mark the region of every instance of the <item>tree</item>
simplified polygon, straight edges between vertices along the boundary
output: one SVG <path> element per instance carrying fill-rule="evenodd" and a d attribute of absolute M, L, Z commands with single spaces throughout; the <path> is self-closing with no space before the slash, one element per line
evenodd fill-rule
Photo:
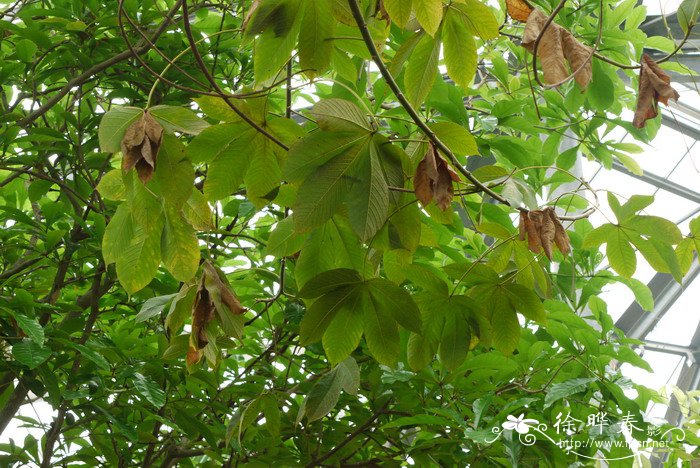
<path fill-rule="evenodd" d="M 671 460 L 690 459 L 672 426 L 643 420 L 647 404 L 664 396 L 622 377 L 619 363 L 649 367 L 615 325 L 598 295 L 609 282 L 624 282 L 647 311 L 654 306 L 649 289 L 634 277 L 638 252 L 656 269 L 682 281 L 698 250 L 699 217 L 684 235 L 672 222 L 643 213 L 654 197 L 606 195 L 615 220 L 595 227 L 586 218 L 600 207 L 595 190 L 571 171 L 578 157 L 594 159 L 609 168 L 614 160 L 641 172 L 632 155 L 640 147 L 606 137 L 621 126 L 642 143 L 651 141 L 658 129 L 657 104 L 677 97 L 664 70 L 685 71 L 672 61 L 641 58 L 643 47 L 660 48 L 672 57 L 681 48 L 665 38 L 648 38 L 638 29 L 646 10 L 634 2 L 530 3 L 510 0 L 496 8 L 476 0 L 260 0 L 233 2 L 18 2 L 2 12 L 2 191 L 2 299 L 0 313 L 5 359 L 0 370 L 0 430 L 16 418 L 44 434 L 0 446 L 9 464 L 142 466 L 272 464 L 564 465 L 603 456 L 627 467 L 636 453 L 628 445 L 581 445 L 586 441 L 620 440 L 623 425 L 636 441 L 670 441 Z M 38 397 L 55 409 L 49 426 L 18 410 Z M 684 0 L 678 15 L 688 40 L 698 14 L 697 1 Z M 698 444 L 691 417 L 684 443 Z M 624 110 L 637 109 L 633 125 Z"/>

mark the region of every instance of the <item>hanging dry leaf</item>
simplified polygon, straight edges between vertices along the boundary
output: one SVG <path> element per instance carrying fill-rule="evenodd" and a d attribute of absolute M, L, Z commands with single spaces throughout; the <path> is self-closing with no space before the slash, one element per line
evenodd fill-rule
<path fill-rule="evenodd" d="M 553 207 L 544 208 L 546 209 L 527 212 L 523 211 L 520 212 L 519 228 L 519 237 L 521 241 L 527 238 L 529 249 L 534 253 L 538 253 L 543 249 L 547 257 L 551 260 L 553 251 L 552 247 L 554 243 L 564 255 L 570 253 L 570 242 L 568 236 Z"/>
<path fill-rule="evenodd" d="M 574 78 L 581 88 L 586 88 L 592 79 L 592 69 L 591 64 L 592 52 L 591 48 L 581 43 L 566 29 L 552 21 L 544 32 L 538 44 L 537 52 L 544 75 L 545 82 L 549 84 L 560 84 L 568 79 L 571 73 L 575 72 Z M 529 14 L 523 36 L 522 44 L 528 51 L 533 52 L 534 45 L 542 30 L 548 18 L 542 11 L 536 8 Z M 572 67 L 570 72 L 566 62 Z"/>
<path fill-rule="evenodd" d="M 566 255 L 571 251 L 570 241 L 566 232 L 554 209 L 550 207 L 546 209 L 550 218 L 554 224 L 555 230 L 554 241 L 558 248 L 562 253 L 562 254 Z"/>
<path fill-rule="evenodd" d="M 668 105 L 668 99 L 678 100 L 679 96 L 678 92 L 670 86 L 670 78 L 647 54 L 643 54 L 641 62 L 637 104 L 636 111 L 634 116 L 633 125 L 638 128 L 642 128 L 646 125 L 646 120 L 654 118 L 658 115 L 658 102 Z"/>
<path fill-rule="evenodd" d="M 186 361 L 187 365 L 193 365 L 199 363 L 199 362 L 203 356 L 203 351 L 194 347 L 191 344 L 188 349 L 186 357 Z"/>
<path fill-rule="evenodd" d="M 206 327 L 215 316 L 215 306 L 210 294 L 203 281 L 202 281 L 195 298 L 192 315 L 192 321 L 191 342 L 197 350 L 204 348 L 208 343 L 208 339 L 206 331 Z"/>
<path fill-rule="evenodd" d="M 414 177 L 414 191 L 417 198 L 425 207 L 433 200 L 436 204 L 443 211 L 448 210 L 454 195 L 453 182 L 461 181 L 456 172 L 452 169 L 444 158 L 437 152 L 431 143 L 426 154 L 419 164 Z"/>
<path fill-rule="evenodd" d="M 518 21 L 525 22 L 528 18 L 533 9 L 530 4 L 526 1 L 522 0 L 506 0 L 506 4 L 508 13 L 512 18 Z"/>
<path fill-rule="evenodd" d="M 122 167 L 124 171 L 128 171 L 135 167 L 140 179 L 145 185 L 152 177 L 156 167 L 157 155 L 162 141 L 163 127 L 146 111 L 141 118 L 132 124 L 126 131 L 121 143 L 121 151 L 123 155 Z"/>
<path fill-rule="evenodd" d="M 209 261 L 204 264 L 204 274 L 212 294 L 217 294 L 220 298 L 220 302 L 224 305 L 235 315 L 240 315 L 246 312 L 247 308 L 243 307 L 231 288 L 227 280 Z M 216 299 L 212 301 L 216 304 Z"/>

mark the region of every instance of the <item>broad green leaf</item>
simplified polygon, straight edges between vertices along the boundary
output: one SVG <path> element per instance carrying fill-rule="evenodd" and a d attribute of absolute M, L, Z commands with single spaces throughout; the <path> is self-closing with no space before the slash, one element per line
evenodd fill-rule
<path fill-rule="evenodd" d="M 199 231 L 207 231 L 213 229 L 214 225 L 212 219 L 212 212 L 203 194 L 198 189 L 193 189 L 189 198 L 183 207 L 183 214 L 185 218 L 193 227 Z"/>
<path fill-rule="evenodd" d="M 617 228 L 614 224 L 607 223 L 589 232 L 586 237 L 583 243 L 583 248 L 591 248 L 598 247 L 602 244 L 606 243 L 610 236 L 616 235 Z"/>
<path fill-rule="evenodd" d="M 607 239 L 606 254 L 611 267 L 622 276 L 630 279 L 636 270 L 636 265 L 637 261 L 635 252 L 622 228 L 616 228 Z"/>
<path fill-rule="evenodd" d="M 694 27 L 700 14 L 700 0 L 683 0 L 678 7 L 677 14 L 678 22 L 683 31 L 686 35 L 690 29 Z"/>
<path fill-rule="evenodd" d="M 26 366 L 30 369 L 34 369 L 46 360 L 52 354 L 51 349 L 46 348 L 32 340 L 23 340 L 12 345 L 12 355 L 18 362 Z"/>
<path fill-rule="evenodd" d="M 428 35 L 424 35 L 417 44 L 410 58 L 405 72 L 404 81 L 407 98 L 413 106 L 418 107 L 425 99 L 432 88 L 438 73 L 438 62 L 440 46 L 439 42 Z"/>
<path fill-rule="evenodd" d="M 434 36 L 440 25 L 443 14 L 443 7 L 442 0 L 413 0 L 413 5 L 417 19 L 422 27 L 430 36 Z"/>
<path fill-rule="evenodd" d="M 392 318 L 404 328 L 415 333 L 421 333 L 422 323 L 420 312 L 408 291 L 392 282 L 382 278 L 374 278 L 366 282 L 367 287 L 375 305 L 388 312 Z"/>
<path fill-rule="evenodd" d="M 162 236 L 161 251 L 163 264 L 173 276 L 179 281 L 188 281 L 194 276 L 198 268 L 200 257 L 200 251 L 198 241 L 194 230 L 190 224 L 185 221 L 181 214 L 171 208 L 165 210 L 165 222 Z"/>
<path fill-rule="evenodd" d="M 134 376 L 133 382 L 136 389 L 142 396 L 157 408 L 161 408 L 165 403 L 165 393 L 158 385 L 158 384 L 151 379 L 146 377 L 139 373 L 135 373 Z"/>
<path fill-rule="evenodd" d="M 302 4 L 299 0 L 270 0 L 263 2 L 263 6 L 270 5 L 273 11 L 267 20 L 261 21 L 259 27 L 252 27 L 264 8 L 260 8 L 245 33 L 249 35 L 255 31 L 262 32 L 255 42 L 253 57 L 255 82 L 260 84 L 276 77 L 282 70 L 290 58 L 293 50 L 297 43 L 297 39 L 300 28 L 300 12 Z M 280 5 L 279 9 L 276 5 Z"/>
<path fill-rule="evenodd" d="M 38 345 L 43 345 L 45 336 L 43 328 L 36 318 L 31 318 L 16 311 L 11 312 L 11 313 L 16 322 L 19 327 L 32 341 Z"/>
<path fill-rule="evenodd" d="M 508 295 L 510 301 L 514 308 L 528 319 L 541 323 L 545 323 L 546 321 L 545 309 L 540 298 L 530 289 L 518 284 L 509 284 L 504 288 Z"/>
<path fill-rule="evenodd" d="M 120 204 L 105 230 L 102 243 L 102 253 L 106 264 L 115 263 L 123 254 L 127 249 L 133 239 L 135 227 L 132 216 L 127 203 Z"/>
<path fill-rule="evenodd" d="M 453 11 L 449 11 L 445 19 L 442 35 L 444 59 L 448 74 L 454 81 L 458 85 L 465 89 L 469 88 L 476 72 L 477 66 L 477 56 L 476 45 L 472 34 Z M 472 139 L 473 151 L 465 154 L 476 154 L 476 144 Z"/>
<path fill-rule="evenodd" d="M 511 354 L 517 347 L 520 337 L 521 328 L 515 311 L 507 298 L 503 298 L 493 294 L 490 299 L 484 297 L 484 300 L 490 300 L 492 308 L 492 315 L 491 322 L 493 334 L 493 342 L 496 349 L 507 355 Z M 475 300 L 479 301 L 478 296 Z"/>
<path fill-rule="evenodd" d="M 626 220 L 623 227 L 634 229 L 640 234 L 659 241 L 669 244 L 677 244 L 682 239 L 682 235 L 676 224 L 666 219 L 655 216 L 636 216 Z"/>
<path fill-rule="evenodd" d="M 410 19 L 412 10 L 412 0 L 384 0 L 383 4 L 392 21 L 402 28 L 404 28 Z"/>
<path fill-rule="evenodd" d="M 255 131 L 250 130 L 243 132 L 237 132 L 233 135 L 229 135 L 229 140 L 220 140 L 219 146 L 212 146 L 215 156 L 208 167 L 207 178 L 204 184 L 204 194 L 206 199 L 210 201 L 222 199 L 234 193 L 242 184 L 247 171 L 250 159 L 257 152 L 253 145 L 256 135 Z M 216 135 L 210 135 L 212 139 Z"/>
<path fill-rule="evenodd" d="M 354 297 L 358 294 L 358 287 L 355 285 L 341 287 L 325 294 L 315 301 L 312 305 L 308 307 L 300 325 L 300 344 L 305 345 L 320 341 L 327 328 L 333 319 L 341 309 L 354 305 Z"/>
<path fill-rule="evenodd" d="M 160 105 L 149 108 L 149 113 L 161 124 L 166 131 L 186 133 L 192 135 L 196 135 L 209 126 L 209 124 L 198 116 L 190 109 L 177 106 Z"/>
<path fill-rule="evenodd" d="M 294 231 L 294 222 L 292 214 L 278 222 L 275 228 L 272 232 L 265 248 L 265 254 L 281 258 L 292 255 L 297 252 L 303 247 L 306 238 L 307 237 Z"/>
<path fill-rule="evenodd" d="M 458 0 L 449 6 L 457 12 L 460 19 L 473 34 L 485 40 L 498 38 L 499 33 L 499 23 L 491 9 L 484 3 L 478 0 Z"/>
<path fill-rule="evenodd" d="M 245 146 L 250 144 L 250 141 L 255 134 L 254 130 L 241 123 L 225 123 L 211 126 L 205 129 L 199 134 L 188 144 L 186 152 L 187 158 L 194 163 L 210 162 L 220 157 L 227 157 L 234 161 L 238 155 L 237 153 L 245 152 Z M 240 159 L 245 161 L 248 157 Z"/>
<path fill-rule="evenodd" d="M 389 204 L 389 190 L 375 145 L 369 145 L 369 157 L 361 159 L 358 163 L 357 171 L 353 171 L 355 178 L 350 187 L 348 204 L 348 216 L 352 227 L 363 242 L 371 239 L 387 220 Z"/>
<path fill-rule="evenodd" d="M 331 364 L 334 365 L 346 359 L 358 346 L 361 340 L 363 332 L 363 319 L 362 312 L 359 307 L 364 302 L 363 298 L 364 292 L 359 292 L 349 299 L 347 306 L 342 308 L 334 317 L 323 335 L 322 342 L 327 357 Z"/>
<path fill-rule="evenodd" d="M 346 361 L 342 362 L 331 371 L 322 377 L 318 381 L 312 388 L 307 396 L 304 405 L 304 411 L 309 421 L 314 421 L 322 418 L 332 410 L 336 405 L 339 399 L 341 390 L 348 392 L 348 388 L 356 391 L 355 378 L 359 385 L 359 370 L 356 363 L 352 358 L 348 358 Z M 352 360 L 352 364 L 347 362 Z"/>
<path fill-rule="evenodd" d="M 323 295 L 343 287 L 359 284 L 362 280 L 358 272 L 354 270 L 345 268 L 335 269 L 325 271 L 307 282 L 304 286 L 298 293 L 298 297 L 306 299 L 312 299 Z"/>
<path fill-rule="evenodd" d="M 194 169 L 191 163 L 185 157 L 185 147 L 176 138 L 171 135 L 164 135 L 162 145 L 158 155 L 156 170 L 154 177 L 154 181 L 158 186 L 165 202 L 179 209 L 189 199 L 193 189 L 194 179 Z"/>
<path fill-rule="evenodd" d="M 671 245 L 653 238 L 645 239 L 638 237 L 633 240 L 634 245 L 655 270 L 662 273 L 669 273 L 680 283 L 683 277 L 677 257 Z"/>
<path fill-rule="evenodd" d="M 400 339 L 397 325 L 395 320 L 389 311 L 384 308 L 383 304 L 379 303 L 373 295 L 369 295 L 369 300 L 364 301 L 362 308 L 365 338 L 370 352 L 376 360 L 382 364 L 390 366 L 394 365 L 400 354 Z"/>
<path fill-rule="evenodd" d="M 334 21 L 331 11 L 331 0 L 306 0 L 304 10 L 299 38 L 299 55 L 300 65 L 309 77 L 313 77 L 327 70 L 330 64 L 333 43 Z"/>
<path fill-rule="evenodd" d="M 168 313 L 165 319 L 165 327 L 171 336 L 178 332 L 184 323 L 192 314 L 192 309 L 196 294 L 198 288 L 185 284 L 175 296 L 169 307 Z"/>
<path fill-rule="evenodd" d="M 303 181 L 322 165 L 353 147 L 357 145 L 363 145 L 369 135 L 355 132 L 332 132 L 318 131 L 309 135 L 291 147 L 284 168 L 284 178 L 291 182 Z"/>
<path fill-rule="evenodd" d="M 328 131 L 364 133 L 373 130 L 369 124 L 367 115 L 358 106 L 347 100 L 331 98 L 333 99 L 324 99 L 315 104 L 311 112 L 317 123 L 322 130 Z"/>
<path fill-rule="evenodd" d="M 148 299 L 143 304 L 139 312 L 134 319 L 137 322 L 143 322 L 161 313 L 165 307 L 177 294 L 168 294 L 170 295 L 159 296 Z"/>
<path fill-rule="evenodd" d="M 360 159 L 369 157 L 368 144 L 354 146 L 322 166 L 308 179 L 300 186 L 296 203 L 293 208 L 295 216 L 295 228 L 299 231 L 306 231 L 322 224 L 332 216 L 340 205 L 347 190 L 352 181 L 351 169 L 357 166 Z"/>
<path fill-rule="evenodd" d="M 466 128 L 452 122 L 439 122 L 430 125 L 431 129 L 435 132 L 439 139 L 449 147 L 456 155 L 463 156 L 478 155 L 478 149 L 475 138 L 472 135 Z"/>
<path fill-rule="evenodd" d="M 114 107 L 102 117 L 99 128 L 98 133 L 101 151 L 114 153 L 121 150 L 121 143 L 127 128 L 143 115 L 143 110 L 135 107 Z"/>
<path fill-rule="evenodd" d="M 126 189 L 123 181 L 121 169 L 113 169 L 105 174 L 100 180 L 97 186 L 97 190 L 103 198 L 114 201 L 123 201 L 126 197 Z"/>
<path fill-rule="evenodd" d="M 468 353 L 471 337 L 471 330 L 464 310 L 458 307 L 451 307 L 445 314 L 445 322 L 440 342 L 440 359 L 448 370 L 453 371 L 463 363 Z"/>
<path fill-rule="evenodd" d="M 268 141 L 262 140 L 263 136 L 258 136 L 253 142 L 256 151 L 251 158 L 244 179 L 247 198 L 259 208 L 266 205 L 277 191 L 280 185 L 282 175 L 277 156 L 274 149 Z"/>
<path fill-rule="evenodd" d="M 552 385 L 547 392 L 545 396 L 544 407 L 547 408 L 557 401 L 583 391 L 587 390 L 592 386 L 590 385 L 598 379 L 595 378 L 576 378 Z"/>

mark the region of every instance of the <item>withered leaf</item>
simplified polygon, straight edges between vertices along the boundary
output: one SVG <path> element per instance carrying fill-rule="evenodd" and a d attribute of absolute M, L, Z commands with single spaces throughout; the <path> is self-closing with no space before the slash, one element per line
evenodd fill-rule
<path fill-rule="evenodd" d="M 537 210 L 528 212 L 524 211 L 520 211 L 519 228 L 519 236 L 520 240 L 528 239 L 528 246 L 531 251 L 536 254 L 543 250 L 546 256 L 551 260 L 554 244 L 565 255 L 570 252 L 570 242 L 567 234 L 553 207 L 548 207 L 542 210 Z"/>
<path fill-rule="evenodd" d="M 414 191 L 417 198 L 424 206 L 428 205 L 431 201 L 435 201 L 436 205 L 443 211 L 448 210 L 454 195 L 453 182 L 459 181 L 460 179 L 456 172 L 452 169 L 444 158 L 437 152 L 431 143 L 426 154 L 419 164 L 414 177 Z"/>
<path fill-rule="evenodd" d="M 641 62 L 639 84 L 636 110 L 633 121 L 633 125 L 638 128 L 643 128 L 647 120 L 654 118 L 658 115 L 658 102 L 668 105 L 668 99 L 678 100 L 679 96 L 678 92 L 670 86 L 670 78 L 647 54 L 643 54 Z"/>
<path fill-rule="evenodd" d="M 197 350 L 204 348 L 208 343 L 208 339 L 206 331 L 206 327 L 213 319 L 215 315 L 215 306 L 210 294 L 203 281 L 202 281 L 195 298 L 192 315 L 192 322 L 191 341 Z"/>
<path fill-rule="evenodd" d="M 146 111 L 143 116 L 131 125 L 126 131 L 121 143 L 121 151 L 123 155 L 122 167 L 124 171 L 128 171 L 135 167 L 140 179 L 145 185 L 152 177 L 156 167 L 157 155 L 161 145 L 163 130 L 162 126 Z"/>
<path fill-rule="evenodd" d="M 221 273 L 209 262 L 204 263 L 204 274 L 212 294 L 216 294 L 220 298 L 220 302 L 224 305 L 235 315 L 240 315 L 246 312 L 246 308 L 242 306 L 239 300 L 234 293 L 225 277 L 222 277 Z M 218 301 L 214 300 L 212 301 L 215 303 Z"/>
<path fill-rule="evenodd" d="M 533 10 L 529 3 L 523 0 L 506 0 L 506 4 L 508 13 L 512 18 L 518 21 L 525 22 L 528 18 L 530 14 Z"/>
<path fill-rule="evenodd" d="M 581 88 L 586 88 L 592 79 L 592 69 L 591 65 L 592 49 L 578 41 L 569 31 L 556 23 L 552 22 L 544 32 L 538 44 L 537 53 L 544 75 L 545 82 L 551 85 L 561 84 L 569 78 L 570 73 L 575 72 L 574 78 Z M 540 10 L 536 8 L 529 14 L 523 35 L 522 46 L 532 53 L 536 42 L 547 20 L 548 16 Z M 567 66 L 567 61 L 571 68 L 571 72 Z"/>
<path fill-rule="evenodd" d="M 186 357 L 186 361 L 187 365 L 192 365 L 196 364 L 200 361 L 203 356 L 203 351 L 200 349 L 196 349 L 194 346 L 190 345 L 188 349 Z"/>

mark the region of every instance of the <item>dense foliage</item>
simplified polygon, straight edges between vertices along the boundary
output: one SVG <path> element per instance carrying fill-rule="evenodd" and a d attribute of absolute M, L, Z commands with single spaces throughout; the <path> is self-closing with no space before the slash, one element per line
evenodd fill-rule
<path fill-rule="evenodd" d="M 577 160 L 588 157 L 609 169 L 615 159 L 637 173 L 636 144 L 621 143 L 609 133 L 624 128 L 640 143 L 650 142 L 661 125 L 655 106 L 676 97 L 663 70 L 689 72 L 672 59 L 678 48 L 671 38 L 648 37 L 638 29 L 647 14 L 637 1 L 483 2 L 476 0 L 262 0 L 225 2 L 17 0 L 0 12 L 1 147 L 0 171 L 1 273 L 0 325 L 4 359 L 0 367 L 0 431 L 13 419 L 39 431 L 0 446 L 8 465 L 168 466 L 303 465 L 563 466 L 606 458 L 613 467 L 642 463 L 635 445 L 567 446 L 552 441 L 667 441 L 668 462 L 695 457 L 698 401 L 683 394 L 688 450 L 667 423 L 645 419 L 648 404 L 668 397 L 623 378 L 620 364 L 649 368 L 613 322 L 599 294 L 610 282 L 627 284 L 644 310 L 654 308 L 650 290 L 634 277 L 639 253 L 656 270 L 682 279 L 700 248 L 700 217 L 685 234 L 670 221 L 644 213 L 654 197 L 602 194 L 574 174 Z M 686 0 L 677 14 L 688 38 L 698 15 L 698 1 Z M 55 410 L 41 417 L 21 406 L 40 398 Z M 644 47 L 669 53 L 657 64 L 641 60 Z M 586 217 L 602 207 L 610 222 L 594 227 Z M 544 425 L 536 441 L 522 437 L 533 419 Z M 555 422 L 574 421 L 565 432 Z"/>

